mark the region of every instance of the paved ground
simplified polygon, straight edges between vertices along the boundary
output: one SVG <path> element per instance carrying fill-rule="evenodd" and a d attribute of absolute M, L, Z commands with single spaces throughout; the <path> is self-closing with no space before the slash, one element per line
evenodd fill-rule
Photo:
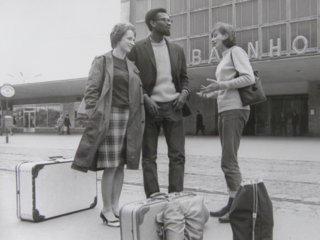
<path fill-rule="evenodd" d="M 239 154 L 240 166 L 242 170 L 244 179 L 263 178 L 274 206 L 274 240 L 290 239 L 294 240 L 317 239 L 320 233 L 319 227 L 320 221 L 320 147 L 320 138 L 244 137 L 241 143 Z M 63 136 L 40 134 L 17 134 L 9 137 L 9 143 L 5 143 L 5 137 L 0 137 L 0 207 L 1 211 L 0 220 L 0 239 L 90 239 L 120 239 L 119 229 L 114 229 L 104 226 L 98 216 L 102 206 L 100 194 L 100 180 L 98 184 L 99 198 L 97 208 L 39 223 L 24 222 L 16 218 L 15 193 L 15 181 L 14 168 L 17 163 L 24 161 L 41 161 L 53 155 L 73 156 L 80 139 L 80 135 Z M 217 208 L 225 204 L 227 197 L 226 187 L 220 167 L 220 147 L 218 137 L 196 137 L 188 136 L 186 140 L 186 162 L 185 189 L 204 196 L 206 205 L 209 210 Z M 141 170 L 134 171 L 126 170 L 125 175 L 125 182 L 121 198 L 121 205 L 132 201 L 144 199 Z M 223 240 L 232 239 L 232 232 L 229 224 L 219 224 L 216 218 L 210 218 L 205 228 L 205 239 L 216 239 Z M 167 185 L 167 169 L 168 163 L 164 138 L 160 137 L 158 150 L 159 154 L 158 166 L 160 183 L 165 193 Z M 98 180 L 102 177 L 99 172 Z"/>

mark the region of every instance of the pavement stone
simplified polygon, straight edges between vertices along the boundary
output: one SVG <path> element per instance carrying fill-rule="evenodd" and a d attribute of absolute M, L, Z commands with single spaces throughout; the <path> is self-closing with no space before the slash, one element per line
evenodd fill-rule
<path fill-rule="evenodd" d="M 318 158 L 320 152 L 319 139 L 307 138 L 249 138 L 243 137 L 239 153 L 239 160 L 244 179 L 263 178 L 268 191 L 273 203 L 275 225 L 274 230 L 274 240 L 288 239 L 293 240 L 318 239 L 320 232 L 319 226 L 320 222 L 320 162 Z M 15 134 L 6 145 L 4 138 L 0 138 L 0 208 L 2 213 L 0 217 L 0 239 L 21 240 L 38 240 L 75 239 L 80 240 L 95 239 L 120 240 L 119 229 L 114 229 L 104 226 L 99 216 L 102 206 L 99 180 L 97 188 L 99 199 L 96 208 L 39 223 L 32 223 L 18 220 L 16 216 L 15 195 L 15 179 L 14 168 L 21 161 L 45 161 L 50 156 L 58 156 L 73 157 L 79 142 L 81 135 L 62 136 L 39 134 Z M 215 137 L 186 137 L 186 156 L 185 189 L 204 196 L 206 206 L 210 210 L 218 209 L 226 203 L 228 197 L 220 166 L 220 154 L 219 139 Z M 125 182 L 121 196 L 120 205 L 145 198 L 142 183 L 142 169 L 135 171 L 125 169 Z M 224 240 L 232 239 L 232 232 L 229 224 L 219 224 L 217 218 L 210 218 L 205 227 L 205 240 L 214 239 Z M 164 138 L 160 136 L 158 152 L 158 165 L 159 181 L 163 192 L 167 191 L 167 178 L 168 160 Z M 98 172 L 98 181 L 101 176 Z M 307 154 L 302 154 L 302 149 Z"/>

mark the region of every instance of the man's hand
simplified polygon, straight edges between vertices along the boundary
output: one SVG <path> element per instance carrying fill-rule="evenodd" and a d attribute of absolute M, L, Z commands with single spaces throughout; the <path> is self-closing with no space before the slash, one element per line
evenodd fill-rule
<path fill-rule="evenodd" d="M 184 90 L 183 89 L 179 96 L 174 102 L 173 104 L 174 108 L 174 111 L 178 110 L 176 109 L 181 109 L 185 103 L 188 95 L 188 91 Z"/>
<path fill-rule="evenodd" d="M 151 116 L 155 117 L 159 115 L 159 113 L 158 109 L 160 109 L 160 108 L 153 99 L 151 99 L 146 93 L 144 96 L 144 102 L 145 108 Z"/>

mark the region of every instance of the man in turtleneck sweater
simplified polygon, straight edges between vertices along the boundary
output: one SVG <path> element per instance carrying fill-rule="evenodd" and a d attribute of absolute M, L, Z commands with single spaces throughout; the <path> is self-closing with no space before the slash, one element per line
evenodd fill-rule
<path fill-rule="evenodd" d="M 170 42 L 163 36 L 170 36 L 170 31 L 172 22 L 165 9 L 161 8 L 149 10 L 146 15 L 145 21 L 151 33 L 149 37 L 137 42 L 128 56 L 130 60 L 134 61 L 140 72 L 140 77 L 143 85 L 144 93 L 144 101 L 146 112 L 146 122 L 143 140 L 142 155 L 142 161 L 144 185 L 146 196 L 148 197 L 152 194 L 160 191 L 157 174 L 157 144 L 161 125 L 163 128 L 168 148 L 168 154 L 170 162 L 169 167 L 169 187 L 168 192 L 178 192 L 183 191 L 184 168 L 185 162 L 185 153 L 184 146 L 185 141 L 183 123 L 182 117 L 190 115 L 191 113 L 186 101 L 189 94 L 189 83 L 186 70 L 186 62 L 184 53 L 182 47 L 175 43 Z"/>

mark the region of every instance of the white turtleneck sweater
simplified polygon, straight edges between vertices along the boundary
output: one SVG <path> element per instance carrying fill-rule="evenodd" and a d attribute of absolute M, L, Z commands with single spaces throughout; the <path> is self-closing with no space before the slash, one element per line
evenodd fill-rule
<path fill-rule="evenodd" d="M 168 48 L 164 39 L 159 43 L 157 43 L 151 40 L 152 47 L 153 49 L 156 62 L 157 73 L 156 84 L 151 95 L 151 99 L 157 102 L 169 102 L 175 100 L 180 94 L 176 89 L 172 80 L 171 66 L 169 53 Z"/>

